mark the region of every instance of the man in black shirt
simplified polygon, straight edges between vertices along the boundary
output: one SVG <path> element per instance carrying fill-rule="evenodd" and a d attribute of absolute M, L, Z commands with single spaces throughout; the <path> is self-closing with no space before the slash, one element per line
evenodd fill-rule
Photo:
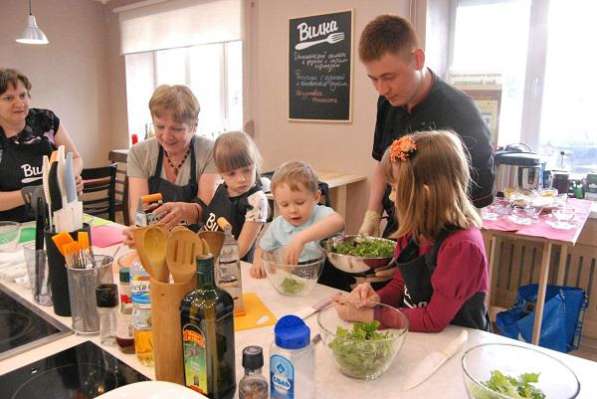
<path fill-rule="evenodd" d="M 390 235 L 395 229 L 394 206 L 387 198 L 386 192 L 387 185 L 380 162 L 385 151 L 394 139 L 413 132 L 431 130 L 452 130 L 461 137 L 470 154 L 472 185 L 469 189 L 469 194 L 475 206 L 480 208 L 491 204 L 494 194 L 494 174 L 493 151 L 490 145 L 490 132 L 470 97 L 446 83 L 425 66 L 425 53 L 420 47 L 414 29 L 408 21 L 398 16 L 382 15 L 370 22 L 364 29 L 359 44 L 359 55 L 375 88 L 379 94 L 372 156 L 376 161 L 368 206 L 359 233 L 367 235 L 379 235 L 380 216 L 384 208 L 390 216 L 383 236 Z"/>

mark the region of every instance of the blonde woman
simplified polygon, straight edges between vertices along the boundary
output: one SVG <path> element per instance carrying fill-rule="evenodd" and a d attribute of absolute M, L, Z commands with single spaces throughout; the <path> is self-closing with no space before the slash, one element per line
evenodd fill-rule
<path fill-rule="evenodd" d="M 196 98 L 188 87 L 180 85 L 163 85 L 156 88 L 149 102 L 149 106 L 155 132 L 155 137 L 134 145 L 129 152 L 127 163 L 127 174 L 129 178 L 129 213 L 131 220 L 135 220 L 135 215 L 139 198 L 145 194 L 161 193 L 165 203 L 153 211 L 160 219 L 160 223 L 170 228 L 178 224 L 182 221 L 193 225 L 201 220 L 202 209 L 198 199 L 209 203 L 213 195 L 217 181 L 212 156 L 213 141 L 195 135 L 200 107 Z"/>

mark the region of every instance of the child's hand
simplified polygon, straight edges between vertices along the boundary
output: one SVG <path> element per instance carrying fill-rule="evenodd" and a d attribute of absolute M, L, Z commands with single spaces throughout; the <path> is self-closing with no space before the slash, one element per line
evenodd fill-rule
<path fill-rule="evenodd" d="M 265 271 L 263 266 L 262 263 L 258 261 L 253 261 L 255 262 L 251 265 L 250 272 L 251 277 L 258 279 L 261 279 L 266 277 Z"/>
<path fill-rule="evenodd" d="M 298 263 L 305 244 L 298 233 L 285 248 L 284 251 L 284 260 L 285 264 L 290 265 L 297 265 Z"/>
<path fill-rule="evenodd" d="M 124 244 L 128 246 L 130 248 L 135 248 L 135 243 L 133 235 L 133 231 L 136 227 L 127 227 L 121 231 L 124 237 Z"/>
<path fill-rule="evenodd" d="M 347 297 L 347 301 L 353 304 L 356 308 L 367 307 L 372 307 L 376 304 L 380 302 L 380 297 L 371 286 L 369 282 L 360 284 L 353 289 L 351 293 Z"/>
<path fill-rule="evenodd" d="M 348 299 L 349 295 L 344 295 L 343 297 L 334 297 L 334 306 L 340 318 L 346 321 L 365 322 L 369 322 L 373 321 L 374 315 L 374 310 L 371 308 L 358 308 L 352 303 Z"/>

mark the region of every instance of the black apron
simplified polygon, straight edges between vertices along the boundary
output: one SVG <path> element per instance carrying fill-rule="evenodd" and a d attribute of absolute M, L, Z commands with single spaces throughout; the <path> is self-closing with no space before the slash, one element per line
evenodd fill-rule
<path fill-rule="evenodd" d="M 15 191 L 27 186 L 39 186 L 43 185 L 42 178 L 43 155 L 49 155 L 57 148 L 43 135 L 40 141 L 30 144 L 16 144 L 6 138 L 4 131 L 0 127 L 0 179 L 1 191 Z M 34 220 L 34 215 L 31 207 L 23 205 L 6 211 L 0 211 L 0 220 L 9 221 L 24 222 Z"/>
<path fill-rule="evenodd" d="M 197 195 L 198 185 L 196 173 L 196 161 L 194 147 L 194 138 L 192 138 L 190 144 L 191 167 L 189 180 L 187 184 L 183 186 L 177 185 L 161 177 L 162 167 L 164 152 L 163 148 L 159 145 L 159 153 L 154 174 L 148 180 L 148 184 L 149 194 L 161 193 L 164 202 L 197 202 Z"/>
<path fill-rule="evenodd" d="M 403 306 L 411 308 L 424 307 L 428 305 L 433 294 L 433 289 L 431 283 L 431 277 L 436 267 L 437 255 L 444 240 L 455 231 L 453 228 L 441 231 L 430 252 L 424 255 L 419 255 L 419 246 L 412 238 L 401 252 L 397 260 L 397 264 L 404 281 Z M 451 322 L 451 324 L 483 330 L 489 329 L 487 310 L 484 303 L 486 293 L 478 292 L 466 301 Z"/>
<path fill-rule="evenodd" d="M 258 191 L 262 190 L 261 180 L 257 176 L 255 185 L 245 193 L 240 196 L 234 197 L 229 197 L 227 187 L 225 183 L 219 185 L 209 205 L 200 202 L 203 208 L 202 215 L 203 229 L 210 231 L 221 231 L 217 223 L 218 217 L 223 217 L 232 225 L 232 233 L 237 241 L 245 222 L 246 207 L 240 203 L 246 200 L 249 196 Z M 255 246 L 255 244 L 242 259 L 243 261 L 252 262 Z"/>

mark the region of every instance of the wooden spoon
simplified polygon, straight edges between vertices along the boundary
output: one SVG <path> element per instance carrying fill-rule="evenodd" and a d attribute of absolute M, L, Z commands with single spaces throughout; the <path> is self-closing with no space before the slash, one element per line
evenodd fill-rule
<path fill-rule="evenodd" d="M 156 271 L 154 271 L 152 263 L 149 259 L 148 255 L 145 249 L 145 243 L 144 239 L 147 228 L 146 227 L 142 228 L 136 228 L 132 230 L 133 237 L 135 244 L 135 248 L 140 260 L 143 267 L 152 278 L 157 279 L 157 275 Z"/>
<path fill-rule="evenodd" d="M 218 258 L 225 239 L 225 234 L 220 231 L 203 231 L 197 234 L 200 238 L 207 243 L 209 252 L 214 256 L 214 260 Z"/>
<path fill-rule="evenodd" d="M 165 228 L 157 225 L 153 225 L 146 228 L 143 237 L 143 251 L 150 268 L 154 273 L 149 272 L 154 279 L 166 283 L 170 280 L 170 276 L 168 274 L 168 269 L 166 266 L 166 246 L 168 234 Z"/>
<path fill-rule="evenodd" d="M 177 229 L 170 233 L 167 242 L 167 254 L 166 258 L 169 269 L 176 283 L 183 283 L 187 282 L 193 277 L 196 272 L 196 257 L 204 252 L 202 242 L 196 234 L 187 229 Z"/>

